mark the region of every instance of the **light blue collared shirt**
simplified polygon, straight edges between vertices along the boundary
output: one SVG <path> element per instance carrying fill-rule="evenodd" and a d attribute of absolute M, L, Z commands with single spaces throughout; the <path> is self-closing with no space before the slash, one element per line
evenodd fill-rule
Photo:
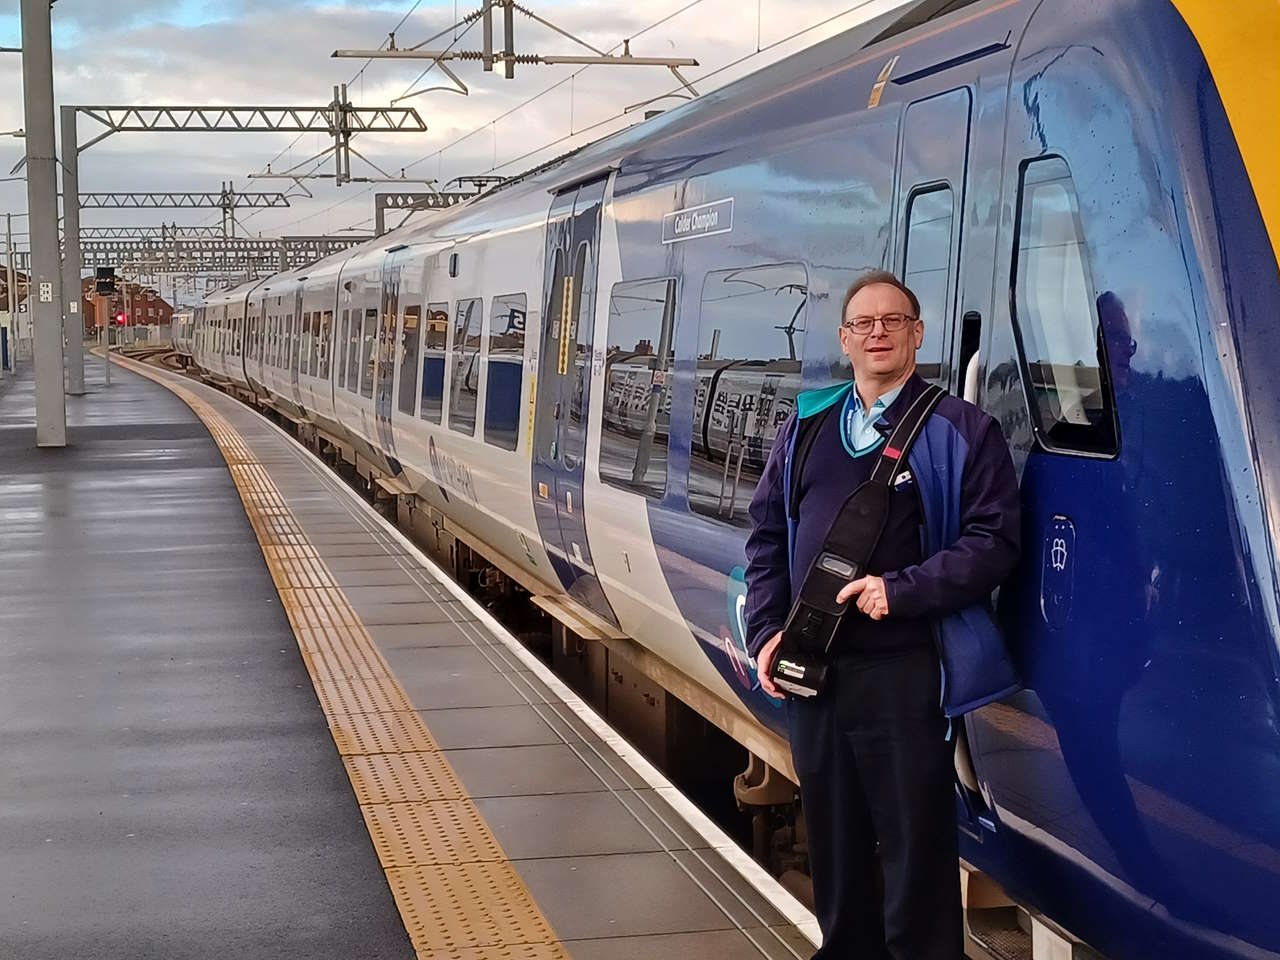
<path fill-rule="evenodd" d="M 885 439 L 874 427 L 885 411 L 895 400 L 905 384 L 902 384 L 878 397 L 872 404 L 870 411 L 864 411 L 856 386 L 852 387 L 844 408 L 841 434 L 846 450 L 854 457 L 860 456 L 876 448 Z"/>

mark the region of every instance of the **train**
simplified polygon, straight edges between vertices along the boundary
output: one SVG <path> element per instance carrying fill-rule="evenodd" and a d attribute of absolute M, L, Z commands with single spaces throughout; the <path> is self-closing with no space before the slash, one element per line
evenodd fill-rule
<path fill-rule="evenodd" d="M 1280 8 L 1266 0 L 922 0 L 887 14 L 351 250 L 206 298 L 180 348 L 203 377 L 288 421 L 528 593 L 576 633 L 626 648 L 654 679 L 750 751 L 752 775 L 740 779 L 740 800 L 784 805 L 795 792 L 762 789 L 791 775 L 783 709 L 763 694 L 743 640 L 746 508 L 769 451 L 799 392 L 850 377 L 836 338 L 841 294 L 866 269 L 892 269 L 920 294 L 925 332 L 918 362 L 925 376 L 995 416 L 1009 442 L 1021 483 L 1023 563 L 992 600 L 1025 688 L 964 718 L 957 732 L 956 800 L 971 936 L 991 956 L 1006 956 L 983 930 L 1011 907 L 1069 955 L 1126 960 L 1280 959 L 1280 218 Z"/>

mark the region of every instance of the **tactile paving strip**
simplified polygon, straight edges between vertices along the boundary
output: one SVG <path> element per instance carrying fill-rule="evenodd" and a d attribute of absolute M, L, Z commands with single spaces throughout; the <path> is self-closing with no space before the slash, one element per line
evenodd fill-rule
<path fill-rule="evenodd" d="M 491 834 L 484 825 L 473 803 L 468 800 L 436 800 L 432 802 L 372 804 L 361 807 L 381 863 L 389 867 L 405 867 L 502 861 L 505 857 Z"/>
<path fill-rule="evenodd" d="M 434 751 L 439 750 L 416 713 L 410 710 L 392 713 L 335 715 L 328 716 L 330 730 L 341 755 L 396 753 Z"/>
<path fill-rule="evenodd" d="M 460 799 L 467 796 L 451 767 L 440 752 L 428 751 L 414 753 L 346 755 L 343 759 L 360 805 L 390 803 L 405 799 L 416 801 L 432 798 L 444 800 Z"/>
<path fill-rule="evenodd" d="M 411 941 L 421 960 L 567 960 L 565 951 L 383 659 L 354 610 L 275 485 L 263 462 L 293 466 L 295 461 L 275 453 L 262 460 L 220 413 L 180 382 L 134 362 L 122 364 L 178 394 L 204 422 L 225 457 L 289 619 Z"/>
<path fill-rule="evenodd" d="M 536 944 L 505 944 L 488 947 L 433 951 L 426 953 L 419 953 L 420 960 L 551 960 L 565 956 L 559 945 Z"/>
<path fill-rule="evenodd" d="M 484 947 L 491 944 L 554 943 L 554 935 L 526 891 L 522 900 L 512 892 L 524 888 L 510 861 L 390 869 L 386 872 L 411 938 L 418 950 L 434 951 Z"/>

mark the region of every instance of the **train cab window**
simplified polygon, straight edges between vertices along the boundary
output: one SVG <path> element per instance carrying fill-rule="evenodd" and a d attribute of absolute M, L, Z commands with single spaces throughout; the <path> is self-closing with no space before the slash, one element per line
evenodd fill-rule
<path fill-rule="evenodd" d="M 609 307 L 599 471 L 604 483 L 660 499 L 666 491 L 670 411 L 670 379 L 674 362 L 673 333 L 675 309 L 675 280 L 667 279 L 620 283 L 613 287 Z"/>
<path fill-rule="evenodd" d="M 506 450 L 515 450 L 518 442 L 522 396 L 527 304 L 525 293 L 494 297 L 491 307 L 490 324 L 484 352 L 487 371 L 484 441 Z"/>
<path fill-rule="evenodd" d="M 336 347 L 337 375 L 335 386 L 346 389 L 346 374 L 350 324 L 350 309 L 343 309 L 340 326 L 335 343 Z"/>
<path fill-rule="evenodd" d="M 922 378 L 941 385 L 945 374 L 946 345 L 943 340 L 949 312 L 954 206 L 952 189 L 944 186 L 914 193 L 908 203 L 904 277 L 906 285 L 915 292 L 920 302 L 920 316 L 925 325 L 922 346 L 917 352 L 917 368 Z"/>
<path fill-rule="evenodd" d="M 442 418 L 444 374 L 449 316 L 449 306 L 447 302 L 428 303 L 424 328 L 424 345 L 421 361 L 422 374 L 421 385 L 421 405 L 419 415 L 422 419 L 438 425 Z"/>
<path fill-rule="evenodd" d="M 334 313 L 327 310 L 321 315 L 320 330 L 319 361 L 318 376 L 325 381 L 329 380 L 331 363 L 330 346 L 332 340 Z"/>
<path fill-rule="evenodd" d="M 347 372 L 346 389 L 353 393 L 357 393 L 360 367 L 360 339 L 361 313 L 359 309 L 351 309 L 347 353 Z"/>
<path fill-rule="evenodd" d="M 360 394 L 367 398 L 372 398 L 377 359 L 375 349 L 377 339 L 379 312 L 377 308 L 366 308 L 364 315 L 361 341 L 361 357 L 363 373 L 360 384 Z"/>
<path fill-rule="evenodd" d="M 690 510 L 739 526 L 749 526 L 748 505 L 782 422 L 793 407 L 800 387 L 808 288 L 807 272 L 802 264 L 787 263 L 709 273 L 702 290 L 688 486 Z"/>
<path fill-rule="evenodd" d="M 1014 271 L 1015 326 L 1037 439 L 1047 449 L 1112 456 L 1118 449 L 1113 396 L 1089 275 L 1087 255 L 1072 178 L 1064 160 L 1052 157 L 1025 164 L 1020 189 Z"/>
<path fill-rule="evenodd" d="M 415 407 L 418 397 L 418 377 L 421 369 L 418 360 L 421 336 L 421 306 L 413 305 L 406 308 L 402 323 L 401 340 L 398 361 L 400 368 L 400 377 L 398 403 L 399 410 L 411 416 L 415 413 Z"/>
<path fill-rule="evenodd" d="M 478 391 L 478 356 L 481 343 L 482 313 L 482 301 L 478 299 L 463 299 L 456 303 L 450 386 L 450 403 L 448 417 L 449 429 L 472 436 L 475 432 Z"/>

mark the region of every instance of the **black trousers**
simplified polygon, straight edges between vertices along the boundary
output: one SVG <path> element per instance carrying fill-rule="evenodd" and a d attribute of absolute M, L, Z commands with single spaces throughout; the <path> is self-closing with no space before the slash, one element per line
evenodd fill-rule
<path fill-rule="evenodd" d="M 964 960 L 953 764 L 954 743 L 946 738 L 947 723 L 940 709 L 940 669 L 935 651 L 930 647 L 891 653 L 839 657 L 825 691 L 815 700 L 787 699 L 790 738 L 806 822 L 816 911 L 824 939 L 814 960 Z M 880 898 L 879 868 L 883 870 L 883 904 Z"/>

